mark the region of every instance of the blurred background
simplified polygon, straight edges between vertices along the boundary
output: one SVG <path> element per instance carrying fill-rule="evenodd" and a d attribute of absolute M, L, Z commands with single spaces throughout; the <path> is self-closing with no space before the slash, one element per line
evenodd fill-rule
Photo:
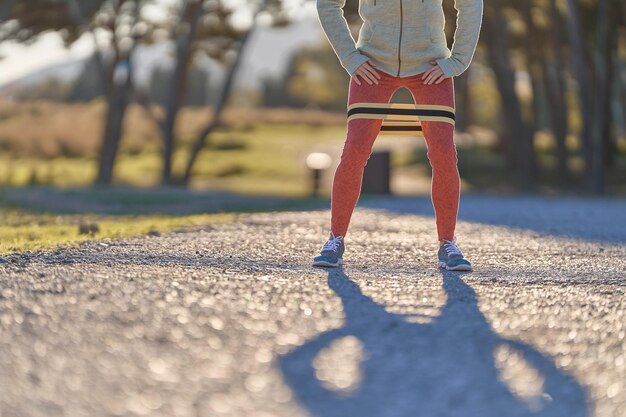
<path fill-rule="evenodd" d="M 43 239 L 42 226 L 60 227 L 75 220 L 58 214 L 96 213 L 133 215 L 139 212 L 185 215 L 240 208 L 275 207 L 309 199 L 313 190 L 311 168 L 305 163 L 312 152 L 330 156 L 318 179 L 322 198 L 328 198 L 332 177 L 345 137 L 345 112 L 349 79 L 321 30 L 314 0 L 1 0 L 0 9 L 0 213 L 4 218 L 1 228 L 40 224 L 31 234 L 4 230 L 0 251 L 24 248 L 24 241 Z M 501 0 L 484 2 L 484 17 L 479 45 L 469 70 L 455 79 L 459 160 L 464 192 L 626 195 L 626 4 L 621 0 Z M 430 171 L 421 137 L 381 136 L 375 147 L 391 154 L 391 193 L 398 195 L 428 194 L 430 186 Z M 358 0 L 347 0 L 344 10 L 355 40 L 359 29 Z M 452 44 L 456 13 L 453 0 L 444 0 L 449 48 Z M 409 91 L 400 89 L 391 101 L 412 102 Z M 42 221 L 41 212 L 52 216 Z"/>

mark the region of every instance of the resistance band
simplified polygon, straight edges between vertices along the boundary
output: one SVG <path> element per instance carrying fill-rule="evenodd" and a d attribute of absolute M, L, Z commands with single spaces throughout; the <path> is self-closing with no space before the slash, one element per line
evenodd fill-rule
<path fill-rule="evenodd" d="M 355 119 L 383 119 L 380 131 L 380 135 L 414 135 L 423 136 L 421 122 L 426 121 L 437 121 L 455 124 L 455 113 L 454 108 L 442 105 L 415 104 L 405 103 L 377 103 L 362 102 L 349 105 L 347 109 L 348 121 Z"/>

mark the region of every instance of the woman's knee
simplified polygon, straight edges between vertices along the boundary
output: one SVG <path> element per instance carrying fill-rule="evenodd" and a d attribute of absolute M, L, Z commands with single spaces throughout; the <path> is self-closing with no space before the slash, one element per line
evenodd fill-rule
<path fill-rule="evenodd" d="M 356 143 L 349 141 L 345 141 L 341 157 L 341 162 L 348 162 L 350 163 L 364 166 L 371 155 L 372 147 L 371 145 L 364 143 Z"/>
<path fill-rule="evenodd" d="M 458 156 L 456 146 L 453 141 L 447 141 L 442 143 L 432 144 L 428 145 L 427 155 L 430 165 L 434 168 L 456 168 L 458 163 Z"/>

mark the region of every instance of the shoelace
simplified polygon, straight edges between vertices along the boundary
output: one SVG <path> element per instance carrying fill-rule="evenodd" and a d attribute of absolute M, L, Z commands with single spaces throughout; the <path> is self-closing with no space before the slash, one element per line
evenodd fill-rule
<path fill-rule="evenodd" d="M 342 236 L 337 236 L 339 237 L 332 236 L 324 245 L 322 251 L 331 251 L 336 252 L 343 238 Z"/>
<path fill-rule="evenodd" d="M 455 255 L 462 257 L 463 257 L 461 250 L 456 246 L 456 242 L 457 241 L 454 240 L 450 241 L 444 241 L 444 248 L 447 252 L 448 256 Z"/>

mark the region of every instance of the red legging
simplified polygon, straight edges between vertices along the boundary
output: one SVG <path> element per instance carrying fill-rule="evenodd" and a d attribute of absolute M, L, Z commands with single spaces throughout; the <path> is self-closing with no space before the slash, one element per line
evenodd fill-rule
<path fill-rule="evenodd" d="M 346 236 L 350 220 L 360 194 L 364 167 L 371 153 L 374 142 L 380 132 L 382 119 L 352 119 L 347 124 L 347 136 L 343 149 L 340 162 L 334 176 L 331 199 L 331 231 L 336 236 Z M 436 121 L 422 121 L 422 127 L 427 146 L 427 154 L 432 170 L 431 198 L 435 212 L 438 237 L 439 241 L 454 239 L 460 194 L 460 182 L 457 161 L 456 147 L 453 139 L 454 126 L 446 122 Z M 361 78 L 359 86 L 351 77 L 349 88 L 348 105 L 357 102 L 388 103 L 396 90 L 402 87 L 409 89 L 416 104 L 431 104 L 455 107 L 453 78 L 446 78 L 438 84 L 423 84 L 422 73 L 405 77 L 397 77 L 380 70 L 377 70 L 381 77 L 378 84 L 369 84 Z"/>

